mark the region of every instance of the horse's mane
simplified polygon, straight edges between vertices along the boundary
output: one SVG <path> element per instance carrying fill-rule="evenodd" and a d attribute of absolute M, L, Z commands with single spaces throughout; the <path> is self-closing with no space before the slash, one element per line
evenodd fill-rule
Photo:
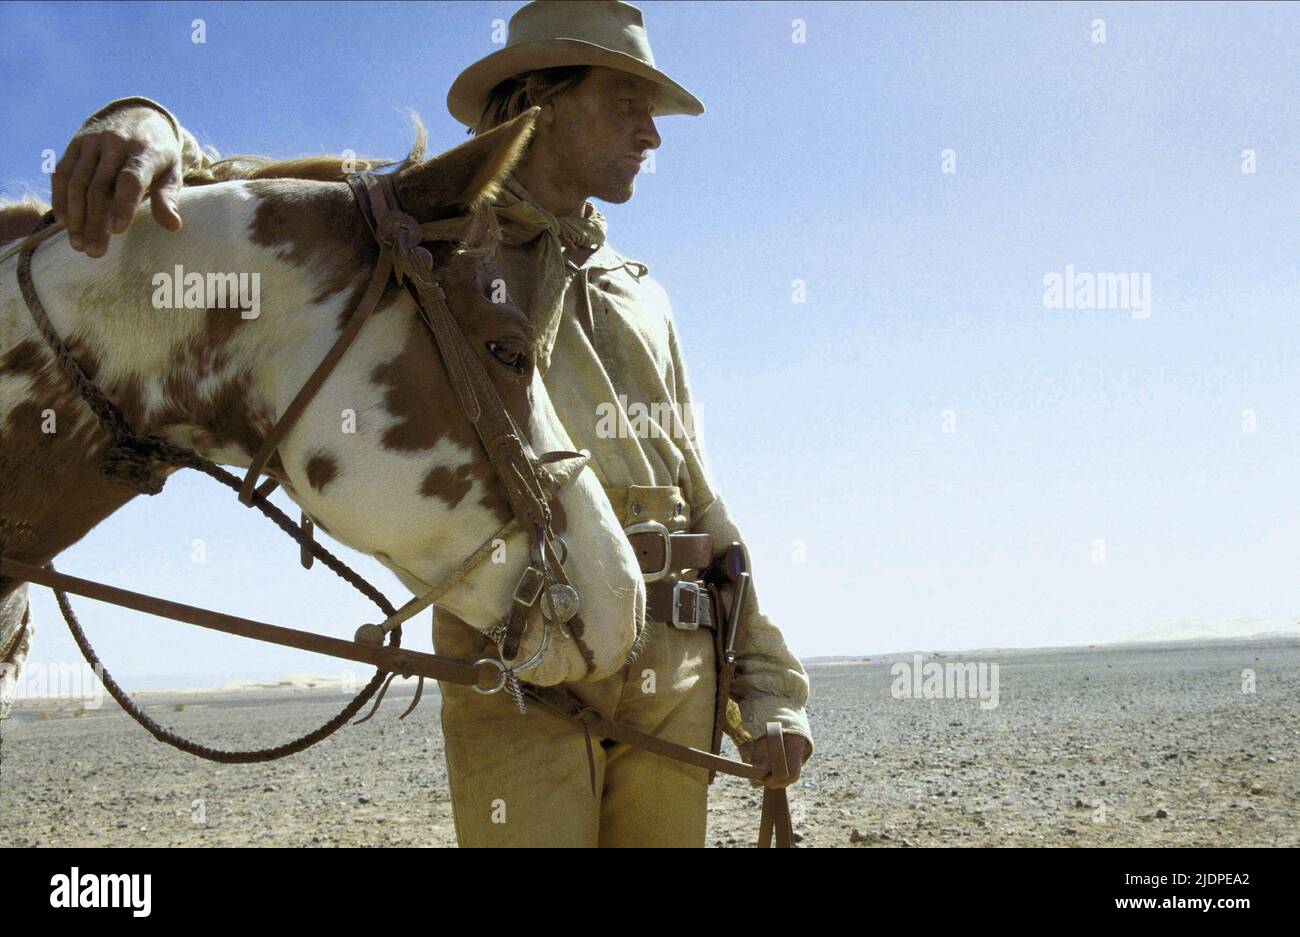
<path fill-rule="evenodd" d="M 233 156 L 218 160 L 186 174 L 182 180 L 185 186 L 198 186 L 228 181 L 266 179 L 298 179 L 333 182 L 343 182 L 349 173 L 396 167 L 395 172 L 401 172 L 418 164 L 424 159 L 428 137 L 427 129 L 417 115 L 411 114 L 416 139 L 406 157 L 400 161 L 384 159 L 323 155 L 277 160 L 251 155 Z"/>
<path fill-rule="evenodd" d="M 0 201 L 0 245 L 30 234 L 49 209 L 49 205 L 34 195 L 29 195 L 13 201 Z"/>
<path fill-rule="evenodd" d="M 276 160 L 250 154 L 221 158 L 184 175 L 184 186 L 201 186 L 230 181 L 280 179 L 296 179 L 341 183 L 349 173 L 391 168 L 398 174 L 416 166 L 424 160 L 428 137 L 427 129 L 417 114 L 411 113 L 416 138 L 403 160 L 322 155 Z M 0 201 L 0 245 L 29 235 L 50 206 L 33 195 L 12 201 Z M 463 250 L 477 254 L 486 254 L 494 251 L 500 235 L 493 212 L 477 208 L 471 212 L 472 224 L 461 241 Z M 7 259 L 14 251 L 0 252 L 0 260 Z"/>

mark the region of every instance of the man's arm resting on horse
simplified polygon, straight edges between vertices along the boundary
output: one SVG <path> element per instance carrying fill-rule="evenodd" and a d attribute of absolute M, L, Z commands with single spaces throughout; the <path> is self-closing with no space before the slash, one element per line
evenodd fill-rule
<path fill-rule="evenodd" d="M 143 108 L 157 112 L 171 126 L 181 145 L 181 177 L 194 171 L 207 168 L 215 161 L 220 158 L 218 153 L 210 147 L 205 150 L 194 135 L 179 123 L 178 119 L 165 106 L 154 100 L 139 96 L 118 99 L 110 102 L 86 120 L 82 125 L 83 129 L 95 121 L 109 115 L 135 108 Z"/>
<path fill-rule="evenodd" d="M 191 133 L 185 130 L 164 106 L 145 97 L 129 97 L 113 101 L 90 116 L 71 140 L 55 171 L 52 183 L 52 201 L 56 218 L 67 225 L 71 245 L 92 257 L 104 256 L 112 235 L 126 232 L 140 202 L 148 193 L 154 220 L 168 230 L 179 230 L 181 223 L 177 196 L 185 174 L 205 167 L 218 157 L 214 151 L 205 152 Z"/>

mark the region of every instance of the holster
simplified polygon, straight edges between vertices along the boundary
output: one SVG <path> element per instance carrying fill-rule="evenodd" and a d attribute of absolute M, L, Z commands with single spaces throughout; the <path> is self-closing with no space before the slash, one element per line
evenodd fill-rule
<path fill-rule="evenodd" d="M 702 573 L 713 607 L 716 626 L 714 630 L 715 654 L 718 669 L 717 676 L 713 730 L 710 750 L 711 754 L 720 754 L 723 734 L 727 726 L 731 687 L 736 675 L 738 650 L 741 646 L 741 634 L 731 635 L 731 624 L 736 610 L 726 606 L 721 587 L 724 583 L 734 585 L 731 593 L 733 605 L 738 597 L 744 602 L 744 596 L 738 596 L 734 575 L 736 569 L 748 569 L 747 558 L 740 567 L 735 564 L 736 556 L 727 556 L 736 551 L 743 557 L 743 546 L 734 542 L 727 550 L 723 552 L 711 567 Z M 717 773 L 710 771 L 709 784 L 714 781 Z M 739 616 L 735 614 L 737 631 L 739 631 Z"/>
<path fill-rule="evenodd" d="M 727 724 L 731 685 L 736 671 L 736 657 L 734 652 L 728 653 L 726 647 L 727 624 L 730 619 L 729 610 L 725 606 L 720 588 L 711 582 L 706 585 L 715 611 L 715 622 L 720 623 L 714 628 L 715 658 L 718 666 L 713 728 L 710 752 L 715 755 L 721 754 L 722 738 Z M 710 785 L 714 780 L 717 772 L 711 771 L 709 777 Z"/>

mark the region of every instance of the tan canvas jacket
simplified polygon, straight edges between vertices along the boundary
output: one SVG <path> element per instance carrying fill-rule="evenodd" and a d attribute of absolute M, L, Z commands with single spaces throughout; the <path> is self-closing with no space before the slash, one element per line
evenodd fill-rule
<path fill-rule="evenodd" d="M 710 480 L 670 303 L 662 286 L 648 275 L 647 265 L 620 254 L 606 242 L 579 267 L 566 260 L 568 283 L 564 294 L 562 318 L 544 383 L 575 446 L 592 451 L 591 467 L 606 490 L 643 486 L 678 486 L 689 503 L 692 530 L 711 534 L 718 549 L 743 538 Z M 805 669 L 787 647 L 780 631 L 761 610 L 755 589 L 750 588 L 741 614 L 737 674 L 731 694 L 740 706 L 740 724 L 728 724 L 728 733 L 739 743 L 763 736 L 769 720 L 808 740 L 811 754 L 812 736 L 805 708 L 810 684 Z M 665 405 L 678 415 L 674 425 L 646 432 L 639 408 L 628 423 L 636 432 L 609 432 L 611 408 L 627 409 L 635 405 L 662 416 Z M 217 156 L 210 147 L 206 150 L 157 103 L 151 101 L 173 121 L 182 139 L 183 173 L 205 166 Z M 512 275 L 512 253 L 531 249 L 527 247 L 502 247 L 501 271 L 511 295 L 530 295 L 527 289 L 516 290 L 518 274 Z M 95 116 L 117 107 L 143 103 L 142 98 L 114 101 Z"/>

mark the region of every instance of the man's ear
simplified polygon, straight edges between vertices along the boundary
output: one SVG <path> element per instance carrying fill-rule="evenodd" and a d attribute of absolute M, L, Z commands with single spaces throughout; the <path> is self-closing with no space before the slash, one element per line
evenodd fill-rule
<path fill-rule="evenodd" d="M 423 163 L 402 172 L 394 180 L 397 193 L 407 212 L 423 222 L 465 213 L 494 199 L 500 190 L 501 181 L 520 161 L 535 130 L 541 108 L 534 106 L 517 117 Z"/>

